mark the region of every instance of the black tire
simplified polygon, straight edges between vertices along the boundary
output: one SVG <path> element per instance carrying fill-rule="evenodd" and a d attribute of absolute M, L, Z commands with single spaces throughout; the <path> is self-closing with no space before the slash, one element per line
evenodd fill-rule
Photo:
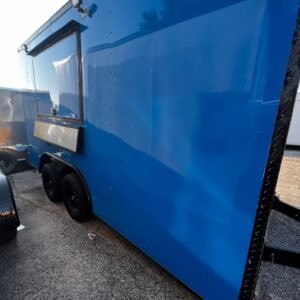
<path fill-rule="evenodd" d="M 45 192 L 50 201 L 55 202 L 60 202 L 62 198 L 61 193 L 61 185 L 62 177 L 60 173 L 56 171 L 52 163 L 46 163 L 42 168 L 42 179 Z"/>
<path fill-rule="evenodd" d="M 10 174 L 16 169 L 17 163 L 16 157 L 11 153 L 5 152 L 1 152 L 0 155 L 0 168 L 3 173 L 3 174 L 7 175 Z"/>
<path fill-rule="evenodd" d="M 63 178 L 62 185 L 62 196 L 67 210 L 70 216 L 75 220 L 79 222 L 82 222 L 88 219 L 90 215 L 90 207 L 87 194 L 80 178 L 74 173 L 69 173 Z"/>
<path fill-rule="evenodd" d="M 14 239 L 17 233 L 17 229 L 15 228 L 11 228 L 9 229 L 1 229 L 0 234 L 0 245 L 1 245 L 8 242 L 13 239 Z"/>

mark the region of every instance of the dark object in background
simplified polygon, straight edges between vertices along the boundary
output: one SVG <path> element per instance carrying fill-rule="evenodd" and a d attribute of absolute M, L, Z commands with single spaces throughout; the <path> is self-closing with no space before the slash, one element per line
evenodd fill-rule
<path fill-rule="evenodd" d="M 23 98 L 26 92 L 17 89 L 5 88 L 0 88 L 0 170 L 6 175 L 13 173 L 17 170 L 18 163 L 22 160 L 26 160 L 27 153 L 26 148 L 27 140 L 24 118 L 23 103 Z"/>
<path fill-rule="evenodd" d="M 27 153 L 27 146 L 25 145 L 17 145 L 15 146 L 5 147 L 0 147 L 0 170 L 4 173 L 2 174 L 8 175 L 16 171 L 16 170 L 20 161 L 26 161 Z"/>
<path fill-rule="evenodd" d="M 7 178 L 0 171 L 0 245 L 4 243 L 9 241 L 15 237 L 17 232 L 17 228 L 20 224 L 15 202 L 12 190 L 9 182 Z"/>
<path fill-rule="evenodd" d="M 6 152 L 0 152 L 0 167 L 1 171 L 5 174 L 8 174 L 12 172 L 15 168 L 17 164 L 17 161 L 15 157 L 12 153 Z"/>

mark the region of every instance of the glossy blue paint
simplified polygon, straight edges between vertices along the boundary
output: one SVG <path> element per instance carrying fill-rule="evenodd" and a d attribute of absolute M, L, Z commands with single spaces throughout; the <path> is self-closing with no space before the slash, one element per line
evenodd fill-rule
<path fill-rule="evenodd" d="M 74 153 L 48 145 L 34 138 L 32 125 L 37 116 L 34 102 L 29 100 L 27 112 L 28 136 L 32 145 L 31 160 L 37 166 L 40 155 L 46 151 L 54 152 L 61 151 L 63 159 L 74 164 L 81 172 L 87 183 L 91 194 L 94 213 L 101 218 L 205 299 L 234 299 L 238 297 L 270 143 L 299 4 L 299 0 L 220 0 L 216 1 L 168 0 L 111 0 L 107 1 L 85 1 L 83 5 L 92 9 L 92 16 L 83 18 L 74 8 L 65 6 L 65 12 L 57 19 L 52 19 L 48 26 L 26 44 L 30 50 L 70 21 L 75 20 L 81 24 L 81 37 L 83 92 L 83 142 L 79 153 Z M 31 57 L 21 53 L 27 72 L 28 89 L 34 88 L 34 83 Z M 47 66 L 40 65 L 40 70 L 47 72 Z"/>

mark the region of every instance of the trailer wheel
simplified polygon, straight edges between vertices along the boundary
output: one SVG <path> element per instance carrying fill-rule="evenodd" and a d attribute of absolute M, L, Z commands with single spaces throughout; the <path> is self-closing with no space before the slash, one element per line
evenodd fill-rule
<path fill-rule="evenodd" d="M 0 168 L 2 172 L 6 175 L 7 175 L 14 171 L 16 167 L 17 163 L 16 158 L 10 153 L 6 152 L 2 152 L 1 154 L 0 152 Z"/>
<path fill-rule="evenodd" d="M 65 204 L 67 210 L 70 216 L 75 220 L 79 222 L 85 221 L 89 218 L 90 214 L 90 208 L 87 195 L 83 185 L 80 178 L 73 172 L 68 174 L 63 178 L 62 185 L 62 190 L 63 200 Z"/>
<path fill-rule="evenodd" d="M 17 229 L 15 228 L 11 228 L 9 229 L 5 229 L 1 230 L 0 235 L 0 245 L 1 245 L 8 242 L 13 239 L 14 239 L 17 233 Z"/>
<path fill-rule="evenodd" d="M 42 168 L 42 178 L 44 189 L 50 201 L 55 202 L 59 202 L 61 199 L 61 181 L 62 177 L 60 173 L 56 171 L 52 164 L 53 163 L 46 163 Z"/>

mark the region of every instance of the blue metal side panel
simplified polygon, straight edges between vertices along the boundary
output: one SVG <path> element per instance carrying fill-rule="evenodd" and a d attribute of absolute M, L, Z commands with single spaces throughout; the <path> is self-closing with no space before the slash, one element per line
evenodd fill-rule
<path fill-rule="evenodd" d="M 174 1 L 170 0 L 85 1 L 84 5 L 93 8 L 93 17 L 83 18 L 71 8 L 40 35 L 46 38 L 49 31 L 54 32 L 73 19 L 81 23 L 84 29 L 81 34 L 84 105 L 83 146 L 79 155 L 64 151 L 62 157 L 76 165 L 87 181 L 92 198 L 94 213 L 100 217 L 205 299 L 236 299 L 239 293 L 256 210 L 291 43 L 299 1 L 265 0 Z M 39 153 L 45 151 L 44 144 L 33 141 Z"/>

